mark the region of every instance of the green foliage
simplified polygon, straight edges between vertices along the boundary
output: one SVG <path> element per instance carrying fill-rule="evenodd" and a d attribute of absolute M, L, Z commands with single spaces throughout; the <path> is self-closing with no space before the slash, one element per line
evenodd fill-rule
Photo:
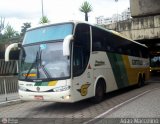
<path fill-rule="evenodd" d="M 19 35 L 17 31 L 14 30 L 11 26 L 12 25 L 8 25 L 5 30 L 4 32 L 4 36 L 7 38 L 11 38 Z"/>
<path fill-rule="evenodd" d="M 88 13 L 92 11 L 92 7 L 86 0 L 81 6 L 79 9 L 81 12 L 85 13 L 85 21 L 88 21 Z"/>
<path fill-rule="evenodd" d="M 47 16 L 44 16 L 40 18 L 40 23 L 39 21 L 40 24 L 49 23 L 50 22 Z"/>
<path fill-rule="evenodd" d="M 20 42 L 21 40 L 21 38 L 17 31 L 14 30 L 11 25 L 7 25 L 7 26 L 4 31 L 4 33 L 1 33 L 0 36 L 0 44 L 10 42 Z"/>
<path fill-rule="evenodd" d="M 21 27 L 21 36 L 25 36 L 24 35 L 27 30 L 27 29 L 31 27 L 31 23 L 25 22 L 27 23 L 23 23 L 23 25 Z"/>
<path fill-rule="evenodd" d="M 79 9 L 81 12 L 88 13 L 92 11 L 92 7 L 86 0 L 81 6 Z"/>
<path fill-rule="evenodd" d="M 5 22 L 5 18 L 1 17 L 0 20 L 0 34 L 2 34 L 2 32 L 5 28 L 6 27 Z"/>

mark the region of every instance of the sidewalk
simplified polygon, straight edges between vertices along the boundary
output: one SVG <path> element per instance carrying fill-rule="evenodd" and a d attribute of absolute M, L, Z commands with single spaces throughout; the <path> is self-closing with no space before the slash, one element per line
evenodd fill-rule
<path fill-rule="evenodd" d="M 1 95 L 0 96 L 0 103 L 13 100 L 19 99 L 19 97 L 18 93 L 9 93 L 11 94 L 3 95 L 5 94 Z"/>

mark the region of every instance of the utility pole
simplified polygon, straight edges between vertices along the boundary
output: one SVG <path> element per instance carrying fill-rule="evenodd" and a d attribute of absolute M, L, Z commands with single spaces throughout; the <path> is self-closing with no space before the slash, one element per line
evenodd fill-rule
<path fill-rule="evenodd" d="M 116 6 L 117 12 L 117 16 L 116 27 L 116 31 L 118 31 L 118 20 L 119 22 L 118 15 L 118 0 L 115 0 L 116 4 L 117 8 Z"/>
<path fill-rule="evenodd" d="M 42 8 L 42 17 L 44 17 L 43 5 L 43 0 L 41 0 Z"/>
<path fill-rule="evenodd" d="M 117 8 L 117 23 L 119 21 L 118 17 L 118 0 L 115 0 L 115 2 L 117 3 L 116 6 L 117 4 L 116 10 Z"/>

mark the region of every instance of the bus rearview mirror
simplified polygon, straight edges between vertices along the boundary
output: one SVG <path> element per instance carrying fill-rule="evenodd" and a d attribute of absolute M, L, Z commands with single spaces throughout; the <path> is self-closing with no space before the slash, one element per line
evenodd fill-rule
<path fill-rule="evenodd" d="M 69 35 L 65 37 L 63 43 L 63 55 L 66 56 L 70 56 L 70 43 L 73 39 L 73 35 Z"/>
<path fill-rule="evenodd" d="M 21 47 L 21 44 L 17 43 L 12 43 L 14 44 L 11 44 L 6 48 L 5 53 L 5 61 L 9 61 L 10 60 L 9 56 L 10 52 L 12 49 Z"/>

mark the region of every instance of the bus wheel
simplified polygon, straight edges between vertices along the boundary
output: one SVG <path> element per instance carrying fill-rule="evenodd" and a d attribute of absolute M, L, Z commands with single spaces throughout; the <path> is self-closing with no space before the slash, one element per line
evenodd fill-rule
<path fill-rule="evenodd" d="M 145 80 L 146 82 L 145 74 L 143 74 L 143 85 L 147 84 L 146 83 Z"/>
<path fill-rule="evenodd" d="M 138 88 L 142 87 L 144 84 L 144 79 L 140 73 L 138 80 Z"/>
<path fill-rule="evenodd" d="M 103 82 L 98 82 L 96 86 L 95 95 L 92 99 L 92 100 L 94 103 L 98 103 L 102 101 L 104 96 L 104 91 Z"/>

